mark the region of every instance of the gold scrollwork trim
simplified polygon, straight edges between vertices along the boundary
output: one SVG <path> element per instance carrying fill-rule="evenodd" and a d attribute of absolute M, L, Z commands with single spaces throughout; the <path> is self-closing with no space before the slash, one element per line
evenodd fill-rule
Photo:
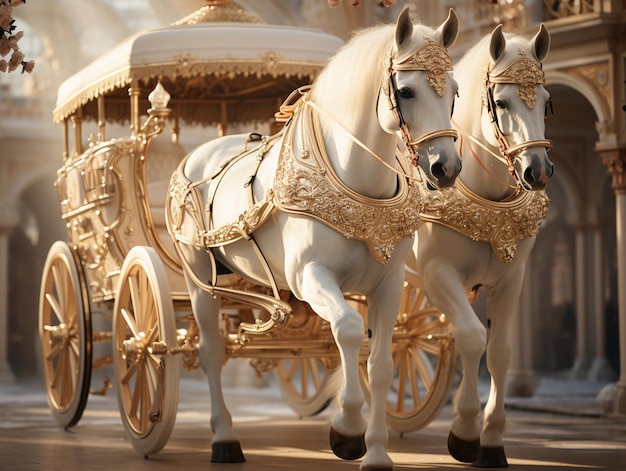
<path fill-rule="evenodd" d="M 288 129 L 285 135 L 275 179 L 275 202 L 278 209 L 289 213 L 304 214 L 318 220 L 348 238 L 365 241 L 373 258 L 380 264 L 385 264 L 390 260 L 396 244 L 405 237 L 412 237 L 419 226 L 421 209 L 423 202 L 420 185 L 400 179 L 398 193 L 392 199 L 375 199 L 352 195 L 344 188 L 338 186 L 337 178 L 331 178 L 332 169 L 320 163 L 320 156 L 315 156 L 316 152 L 308 151 L 305 155 L 316 157 L 305 163 L 294 155 L 292 143 L 293 123 Z M 322 146 L 323 142 L 317 142 L 317 146 Z"/>
<path fill-rule="evenodd" d="M 446 71 L 453 71 L 452 60 L 445 48 L 431 40 L 420 48 L 412 55 L 405 59 L 401 59 L 398 61 L 394 60 L 392 64 L 392 69 L 397 71 L 416 70 L 427 71 L 429 84 L 432 86 L 439 96 L 443 96 L 446 85 Z"/>
<path fill-rule="evenodd" d="M 494 75 L 488 74 L 488 81 L 492 83 L 517 84 L 519 86 L 518 93 L 521 98 L 530 110 L 533 108 L 536 100 L 537 89 L 537 85 L 545 83 L 545 75 L 540 64 L 534 60 L 527 57 L 521 57 L 510 64 L 506 69 L 499 73 Z"/>
<path fill-rule="evenodd" d="M 422 220 L 439 224 L 452 229 L 476 241 L 489 242 L 497 257 L 504 263 L 510 263 L 514 258 L 518 242 L 523 239 L 535 236 L 547 215 L 549 199 L 544 191 L 524 192 L 515 200 L 504 202 L 495 202 L 484 199 L 474 194 L 458 180 L 452 188 L 428 193 L 428 200 L 421 215 Z"/>
<path fill-rule="evenodd" d="M 265 199 L 253 205 L 243 212 L 236 220 L 217 229 L 206 231 L 203 236 L 204 241 L 203 246 L 206 248 L 210 248 L 222 246 L 234 242 L 243 238 L 248 239 L 252 233 L 266 222 L 273 213 L 275 206 L 273 202 L 273 192 L 270 188 Z"/>
<path fill-rule="evenodd" d="M 608 61 L 599 62 L 570 67 L 561 69 L 561 72 L 583 81 L 590 86 L 597 94 L 601 102 L 604 109 L 608 112 L 611 108 L 612 99 L 610 74 L 610 65 Z"/>
<path fill-rule="evenodd" d="M 278 54 L 269 52 L 256 59 L 236 59 L 198 60 L 191 54 L 182 54 L 176 57 L 173 61 L 169 62 L 130 66 L 108 75 L 76 92 L 73 96 L 57 107 L 53 113 L 53 120 L 58 123 L 69 117 L 80 107 L 102 95 L 109 93 L 117 89 L 128 87 L 134 81 L 146 81 L 164 76 L 172 79 L 214 75 L 217 77 L 226 76 L 232 79 L 237 76 L 252 76 L 261 77 L 267 75 L 273 78 L 307 77 L 311 80 L 319 74 L 324 64 L 306 61 L 290 61 L 282 60 Z"/>
<path fill-rule="evenodd" d="M 612 188 L 616 194 L 626 194 L 626 149 L 620 148 L 612 148 L 610 149 L 597 149 L 598 153 L 601 155 L 603 162 L 612 178 Z"/>

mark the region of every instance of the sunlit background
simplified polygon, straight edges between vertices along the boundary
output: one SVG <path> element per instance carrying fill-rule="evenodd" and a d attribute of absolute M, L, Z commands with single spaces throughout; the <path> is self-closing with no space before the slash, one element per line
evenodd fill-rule
<path fill-rule="evenodd" d="M 507 31 L 533 35 L 543 21 L 552 34 L 552 49 L 543 66 L 554 105 L 554 115 L 548 116 L 547 137 L 555 141 L 551 157 L 557 170 L 547 189 L 552 205 L 528 265 L 527 279 L 520 303 L 520 313 L 511 333 L 517 346 L 511 375 L 556 374 L 598 381 L 615 380 L 619 371 L 616 212 L 616 200 L 611 177 L 597 148 L 619 149 L 624 140 L 623 94 L 623 63 L 622 2 L 602 0 L 502 0 L 497 4 L 487 0 L 399 0 L 390 8 L 382 8 L 374 0 L 362 0 L 358 7 L 345 0 L 340 7 L 331 9 L 324 0 L 241 0 L 237 4 L 267 23 L 316 28 L 346 39 L 355 28 L 394 21 L 403 6 L 409 4 L 415 17 L 428 24 L 439 24 L 454 6 L 461 22 L 461 35 L 452 52 L 455 59 L 501 21 Z M 67 239 L 54 183 L 62 158 L 62 129 L 51 122 L 57 90 L 63 81 L 133 33 L 146 28 L 167 25 L 207 4 L 202 0 L 59 0 L 28 3 L 14 9 L 17 29 L 25 32 L 19 47 L 36 65 L 32 74 L 0 73 L 0 381 L 40 375 L 37 326 L 39 284 L 45 255 L 53 241 Z M 260 128 L 266 133 L 267 123 L 250 123 L 246 129 Z M 476 310 L 484 312 L 484 299 L 479 299 Z"/>

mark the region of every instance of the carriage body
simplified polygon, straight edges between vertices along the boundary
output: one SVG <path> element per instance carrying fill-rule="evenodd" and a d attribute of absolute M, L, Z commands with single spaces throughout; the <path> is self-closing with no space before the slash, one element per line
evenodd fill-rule
<path fill-rule="evenodd" d="M 58 424 L 65 428 L 77 424 L 87 403 L 92 371 L 114 363 L 118 400 L 125 429 L 135 449 L 146 456 L 163 448 L 172 430 L 177 409 L 179 366 L 197 368 L 198 329 L 192 314 L 181 265 L 165 225 L 165 198 L 171 173 L 186 154 L 179 142 L 187 127 L 217 128 L 221 135 L 236 122 L 267 122 L 292 90 L 311 82 L 342 43 L 338 38 L 315 30 L 264 25 L 238 17 L 216 23 L 197 16 L 174 25 L 137 33 L 66 81 L 60 88 L 53 119 L 62 126 L 64 138 L 63 163 L 57 173 L 56 187 L 69 242 L 58 241 L 52 246 L 44 267 L 40 304 L 40 329 L 49 406 Z M 287 322 L 278 327 L 271 315 L 243 302 L 232 301 L 224 303 L 223 329 L 227 358 L 249 358 L 258 374 L 274 369 L 284 397 L 299 415 L 313 415 L 329 403 L 328 381 L 340 358 L 329 327 L 305 304 L 290 297 L 292 311 Z M 412 392 L 402 386 L 390 406 L 391 426 L 402 432 L 420 428 L 431 422 L 446 402 L 456 373 L 454 343 L 445 317 L 427 305 L 424 294 L 409 280 L 406 287 L 403 310 L 397 322 L 394 350 Z M 264 291 L 264 287 L 242 287 L 241 280 L 226 275 L 220 283 L 234 289 Z M 94 315 L 101 312 L 114 322 L 111 331 L 101 331 Z M 152 310 L 141 322 L 127 320 L 146 306 Z M 100 357 L 93 343 L 111 344 L 112 348 Z M 363 348 L 362 376 L 366 378 L 367 342 Z M 366 318 L 362 297 L 351 296 Z M 146 376 L 144 381 L 135 376 L 137 370 Z"/>
<path fill-rule="evenodd" d="M 69 79 L 60 87 L 53 119 L 64 126 L 65 144 L 63 166 L 59 169 L 57 184 L 62 213 L 71 241 L 86 266 L 92 300 L 96 302 L 113 300 L 120 268 L 130 249 L 135 246 L 150 246 L 155 248 L 166 265 L 174 299 L 186 296 L 181 271 L 164 228 L 163 209 L 167 184 L 173 170 L 186 153 L 178 143 L 180 126 L 218 126 L 223 134 L 230 123 L 268 121 L 284 98 L 294 89 L 313 80 L 328 58 L 342 44 L 338 38 L 317 31 L 250 23 L 205 22 L 194 24 L 179 24 L 145 31 L 133 36 Z M 148 96 L 159 82 L 171 96 L 169 107 L 151 106 Z M 107 123 L 130 124 L 131 135 L 106 139 Z M 90 121 L 98 126 L 83 145 L 84 127 Z M 172 139 L 156 139 L 160 134 L 169 132 Z"/>

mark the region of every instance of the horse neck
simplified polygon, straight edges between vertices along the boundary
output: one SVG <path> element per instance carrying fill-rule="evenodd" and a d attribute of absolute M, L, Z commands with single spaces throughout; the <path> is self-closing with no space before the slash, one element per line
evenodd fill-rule
<path fill-rule="evenodd" d="M 387 133 L 380 127 L 374 108 L 369 112 L 365 112 L 359 115 L 363 118 L 358 120 L 348 128 L 341 124 L 340 118 L 333 117 L 324 110 L 318 110 L 321 132 L 323 136 L 324 145 L 330 164 L 338 178 L 351 190 L 361 195 L 371 198 L 389 198 L 395 195 L 398 187 L 397 180 L 397 173 L 392 170 L 396 165 L 395 157 L 397 144 L 397 136 Z"/>
<path fill-rule="evenodd" d="M 460 141 L 461 148 L 460 150 L 463 160 L 462 170 L 458 177 L 463 184 L 474 193 L 486 199 L 493 201 L 501 201 L 514 194 L 517 186 L 506 165 L 495 156 L 500 154 L 499 148 L 490 145 L 482 135 L 481 131 L 474 129 L 471 134 L 480 144 L 465 135 Z"/>

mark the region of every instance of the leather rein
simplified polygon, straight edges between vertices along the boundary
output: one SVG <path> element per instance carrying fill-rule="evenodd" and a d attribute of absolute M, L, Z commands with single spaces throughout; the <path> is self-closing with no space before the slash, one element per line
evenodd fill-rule
<path fill-rule="evenodd" d="M 458 138 L 458 132 L 454 129 L 445 129 L 429 132 L 417 138 L 413 138 L 406 121 L 403 116 L 398 98 L 399 94 L 395 79 L 395 72 L 400 71 L 425 71 L 429 74 L 428 78 L 429 82 L 439 96 L 443 96 L 446 81 L 445 73 L 452 70 L 451 59 L 444 48 L 430 39 L 426 44 L 418 49 L 413 55 L 401 61 L 397 61 L 392 58 L 392 50 L 388 55 L 386 61 L 386 70 L 381 83 L 381 88 L 387 98 L 390 110 L 393 114 L 400 129 L 401 136 L 414 166 L 418 168 L 418 148 L 425 143 L 437 138 L 446 137 Z"/>
<path fill-rule="evenodd" d="M 509 172 L 517 183 L 518 187 L 524 188 L 514 168 L 514 162 L 520 152 L 533 147 L 544 147 L 548 153 L 553 147 L 552 141 L 548 139 L 529 140 L 516 145 L 511 145 L 502 130 L 497 116 L 494 95 L 495 84 L 515 84 L 519 86 L 519 95 L 530 109 L 534 106 L 537 85 L 545 83 L 544 73 L 540 64 L 526 57 L 522 57 L 511 64 L 502 73 L 492 74 L 490 69 L 486 74 L 483 90 L 483 104 L 487 109 L 495 136 L 500 150 L 500 155 L 494 153 L 487 149 L 489 153 L 507 165 Z M 465 134 L 473 141 L 480 144 L 478 140 L 472 136 Z"/>

